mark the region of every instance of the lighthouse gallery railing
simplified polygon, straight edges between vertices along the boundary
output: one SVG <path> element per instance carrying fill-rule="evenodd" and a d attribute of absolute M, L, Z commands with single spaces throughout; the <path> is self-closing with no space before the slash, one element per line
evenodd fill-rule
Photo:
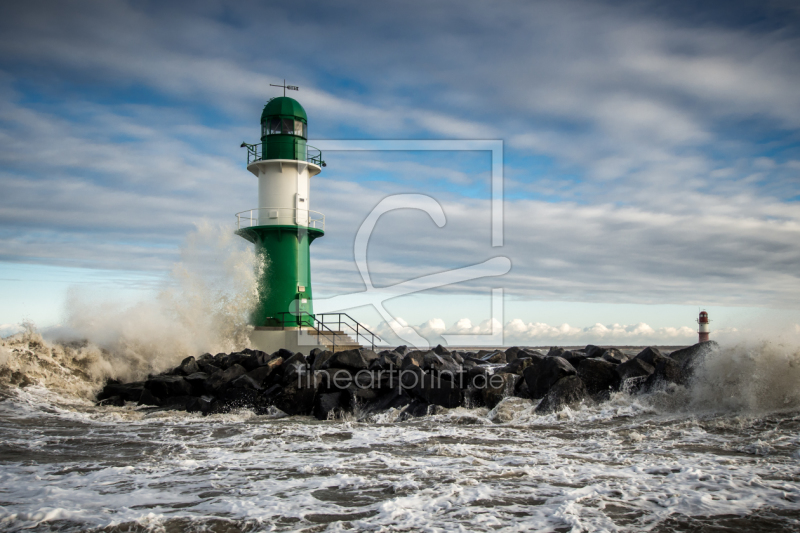
<path fill-rule="evenodd" d="M 261 151 L 263 146 L 259 143 L 255 144 L 250 144 L 243 142 L 240 147 L 246 147 L 248 152 L 247 157 L 247 163 L 248 165 L 252 163 L 263 159 Z M 322 158 L 322 151 L 310 145 L 306 145 L 306 156 L 305 160 L 310 163 L 320 166 L 326 166 L 324 161 Z"/>
<path fill-rule="evenodd" d="M 291 225 L 300 225 L 323 230 L 325 229 L 325 215 L 316 211 L 293 208 L 279 208 L 267 207 L 265 208 L 256 208 L 236 213 L 237 223 L 237 229 L 241 229 L 251 227 L 265 225 L 278 225 L 282 222 L 287 222 Z"/>

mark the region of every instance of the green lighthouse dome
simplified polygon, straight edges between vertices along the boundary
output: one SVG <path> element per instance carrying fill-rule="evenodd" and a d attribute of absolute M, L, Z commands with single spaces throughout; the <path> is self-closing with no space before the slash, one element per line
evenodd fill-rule
<path fill-rule="evenodd" d="M 297 118 L 307 124 L 307 115 L 301 104 L 292 98 L 283 96 L 274 98 L 267 103 L 263 110 L 261 118 L 262 123 L 268 118 L 276 117 L 285 118 Z"/>
<path fill-rule="evenodd" d="M 265 106 L 261 116 L 262 159 L 284 159 L 305 161 L 307 157 L 306 141 L 308 137 L 307 115 L 300 103 L 293 99 L 285 96 L 271 99 Z"/>

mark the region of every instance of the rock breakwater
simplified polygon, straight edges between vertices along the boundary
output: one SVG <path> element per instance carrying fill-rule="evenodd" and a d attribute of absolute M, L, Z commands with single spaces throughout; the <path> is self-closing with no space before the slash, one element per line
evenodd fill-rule
<path fill-rule="evenodd" d="M 283 349 L 271 354 L 254 350 L 186 358 L 175 368 L 142 381 L 127 383 L 110 380 L 96 397 L 100 405 L 121 405 L 131 402 L 157 409 L 171 409 L 210 414 L 248 407 L 258 413 L 274 413 L 276 409 L 289 415 L 312 415 L 319 419 L 333 418 L 348 413 L 363 417 L 392 409 L 398 410 L 400 419 L 430 414 L 440 408 L 495 406 L 505 397 L 519 397 L 539 401 L 536 412 L 545 413 L 586 402 L 601 402 L 620 389 L 634 394 L 689 383 L 703 358 L 720 347 L 713 340 L 664 354 L 657 347 L 648 347 L 634 356 L 616 348 L 606 348 L 590 345 L 576 351 L 555 347 L 546 352 L 518 346 L 502 350 L 452 351 L 442 346 L 426 351 L 410 349 L 404 346 L 378 352 L 363 348 L 335 352 L 316 349 L 308 356 Z"/>

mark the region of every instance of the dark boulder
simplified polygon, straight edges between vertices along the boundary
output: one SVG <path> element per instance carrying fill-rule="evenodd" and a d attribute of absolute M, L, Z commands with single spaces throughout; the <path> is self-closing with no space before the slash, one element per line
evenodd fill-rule
<path fill-rule="evenodd" d="M 222 412 L 226 412 L 237 409 L 251 409 L 257 412 L 263 411 L 266 406 L 266 401 L 261 396 L 259 392 L 253 389 L 245 387 L 237 387 L 229 386 L 218 396 L 214 411 Z"/>
<path fill-rule="evenodd" d="M 560 356 L 567 360 L 573 367 L 577 368 L 581 361 L 588 358 L 587 354 L 581 351 L 566 351 Z"/>
<path fill-rule="evenodd" d="M 577 368 L 577 375 L 585 384 L 588 394 L 594 395 L 619 389 L 621 379 L 616 370 L 616 365 L 602 359 L 594 358 L 588 358 L 580 362 Z"/>
<path fill-rule="evenodd" d="M 382 394 L 378 395 L 373 399 L 364 401 L 360 406 L 360 411 L 365 414 L 371 414 L 383 412 L 390 409 L 400 409 L 412 403 L 413 398 L 407 390 L 399 386 L 395 385 L 393 388 L 382 391 Z"/>
<path fill-rule="evenodd" d="M 209 414 L 213 410 L 216 399 L 212 396 L 207 395 L 203 395 L 196 399 L 196 401 L 190 406 L 187 409 L 188 412 L 200 412 L 205 415 L 205 414 Z"/>
<path fill-rule="evenodd" d="M 509 364 L 518 358 L 518 354 L 522 351 L 522 347 L 511 347 L 505 350 L 506 359 Z"/>
<path fill-rule="evenodd" d="M 524 358 L 517 358 L 510 362 L 505 366 L 497 370 L 496 372 L 501 373 L 510 373 L 514 374 L 521 375 L 526 368 L 539 361 L 538 359 L 534 359 L 531 357 L 526 357 Z"/>
<path fill-rule="evenodd" d="M 212 394 L 218 393 L 225 389 L 229 384 L 232 381 L 242 375 L 246 374 L 246 369 L 240 365 L 236 364 L 223 371 L 219 371 L 210 376 L 206 383 L 206 391 Z"/>
<path fill-rule="evenodd" d="M 251 371 L 246 374 L 255 383 L 260 387 L 264 384 L 266 379 L 270 376 L 274 368 L 270 366 L 261 366 Z"/>
<path fill-rule="evenodd" d="M 188 375 L 184 378 L 189 384 L 191 388 L 192 394 L 197 396 L 202 395 L 205 389 L 205 383 L 208 379 L 209 375 L 203 372 L 196 372 Z"/>
<path fill-rule="evenodd" d="M 601 357 L 606 350 L 606 348 L 601 347 L 593 345 L 587 345 L 584 349 L 584 353 L 590 358 Z"/>
<path fill-rule="evenodd" d="M 514 396 L 527 399 L 530 398 L 530 393 L 528 389 L 527 383 L 524 378 L 523 378 L 518 381 L 514 394 Z"/>
<path fill-rule="evenodd" d="M 507 362 L 506 353 L 499 351 L 495 351 L 481 356 L 480 359 L 488 363 L 493 364 L 506 364 Z"/>
<path fill-rule="evenodd" d="M 281 389 L 270 398 L 271 403 L 280 410 L 290 415 L 308 415 L 312 414 L 316 392 L 316 383 L 312 381 L 310 387 L 304 378 L 301 383 L 291 382 Z"/>
<path fill-rule="evenodd" d="M 466 366 L 467 363 L 471 363 L 476 365 L 489 366 L 491 366 L 489 362 L 478 358 L 473 356 L 474 354 L 472 355 L 465 355 L 464 358 L 464 365 Z"/>
<path fill-rule="evenodd" d="M 718 343 L 714 341 L 706 341 L 708 342 L 698 343 L 691 346 L 674 351 L 669 354 L 669 357 L 682 365 L 688 364 L 686 363 L 705 356 L 711 352 L 719 349 Z"/>
<path fill-rule="evenodd" d="M 213 364 L 214 362 L 214 355 L 213 355 L 209 353 L 205 353 L 195 359 L 198 363 L 209 363 Z"/>
<path fill-rule="evenodd" d="M 616 366 L 615 370 L 619 375 L 621 380 L 624 382 L 631 379 L 640 378 L 645 378 L 654 372 L 654 366 L 641 359 L 635 358 Z"/>
<path fill-rule="evenodd" d="M 351 385 L 347 390 L 354 397 L 356 401 L 361 402 L 370 401 L 374 400 L 378 397 L 381 392 L 379 388 L 362 388 L 355 385 Z"/>
<path fill-rule="evenodd" d="M 443 379 L 439 376 L 432 376 L 431 374 L 425 373 L 422 380 L 421 393 L 420 397 L 430 404 L 437 405 L 448 408 L 454 408 L 461 405 L 462 397 L 461 389 L 458 384 L 446 379 Z"/>
<path fill-rule="evenodd" d="M 315 348 L 310 351 L 308 356 L 307 357 L 307 361 L 309 365 L 313 368 L 314 363 L 318 355 L 324 351 L 326 351 L 322 348 Z"/>
<path fill-rule="evenodd" d="M 257 382 L 247 374 L 245 374 L 236 378 L 230 382 L 230 387 L 235 388 L 243 388 L 255 390 L 262 390 L 261 384 Z"/>
<path fill-rule="evenodd" d="M 179 366 L 178 369 L 180 373 L 186 376 L 200 371 L 199 366 L 195 358 L 190 356 L 184 359 Z"/>
<path fill-rule="evenodd" d="M 549 357 L 561 357 L 564 352 L 568 350 L 565 349 L 560 347 L 551 347 L 548 352 L 547 355 Z"/>
<path fill-rule="evenodd" d="M 217 372 L 222 370 L 222 368 L 213 363 L 213 358 L 210 360 L 199 360 L 198 363 L 199 371 L 208 374 L 209 376 Z"/>
<path fill-rule="evenodd" d="M 520 375 L 509 373 L 495 373 L 488 378 L 486 387 L 481 390 L 481 394 L 483 402 L 489 409 L 493 408 L 504 398 L 514 395 L 518 382 L 522 379 Z"/>
<path fill-rule="evenodd" d="M 160 406 L 162 402 L 155 396 L 154 396 L 150 390 L 144 389 L 141 394 L 138 401 L 138 405 L 156 406 Z"/>
<path fill-rule="evenodd" d="M 283 359 L 284 361 L 295 355 L 295 352 L 284 348 L 282 348 L 272 354 L 271 357 L 272 359 L 279 358 Z"/>
<path fill-rule="evenodd" d="M 532 398 L 535 399 L 543 398 L 554 384 L 566 376 L 575 375 L 577 370 L 566 360 L 560 357 L 548 356 L 539 362 L 525 369 L 523 375 L 525 379 Z"/>
<path fill-rule="evenodd" d="M 429 404 L 437 405 L 448 408 L 458 407 L 461 403 L 462 399 L 462 394 L 460 386 L 452 381 L 441 376 L 435 376 L 430 373 L 425 372 L 419 367 L 411 366 L 403 372 L 402 379 L 403 386 L 410 391 L 412 395 Z"/>
<path fill-rule="evenodd" d="M 660 358 L 665 357 L 657 348 L 653 347 L 647 347 L 638 354 L 637 354 L 635 358 L 645 362 L 649 365 L 655 367 L 655 366 Z"/>
<path fill-rule="evenodd" d="M 238 365 L 243 366 L 242 363 L 251 356 L 241 352 L 235 352 L 223 357 L 221 363 L 222 368 L 227 369 L 234 365 Z"/>
<path fill-rule="evenodd" d="M 465 386 L 479 391 L 488 386 L 488 378 L 490 375 L 490 371 L 488 367 L 484 366 L 475 366 L 467 370 L 464 383 Z"/>
<path fill-rule="evenodd" d="M 377 358 L 377 354 L 371 350 L 363 349 L 352 349 L 334 353 L 325 363 L 322 368 L 343 368 L 355 370 L 367 370 L 371 361 Z"/>
<path fill-rule="evenodd" d="M 297 380 L 298 376 L 302 376 L 311 371 L 307 363 L 306 357 L 301 353 L 296 353 L 284 361 L 281 366 L 283 374 L 283 381 L 286 382 L 290 380 Z"/>
<path fill-rule="evenodd" d="M 160 375 L 152 377 L 145 382 L 145 388 L 149 390 L 153 395 L 162 400 L 169 397 L 180 396 L 190 396 L 192 393 L 192 388 L 189 382 L 187 382 L 183 376 L 171 375 Z"/>
<path fill-rule="evenodd" d="M 439 344 L 432 350 L 435 354 L 440 355 L 449 355 L 452 353 L 448 349 L 440 344 Z"/>
<path fill-rule="evenodd" d="M 408 347 L 404 345 L 397 347 L 392 350 L 393 351 L 400 355 L 401 357 L 406 355 L 409 351 Z"/>
<path fill-rule="evenodd" d="M 182 395 L 180 396 L 172 396 L 161 401 L 161 409 L 157 409 L 158 411 L 162 410 L 191 411 L 198 401 L 198 398 L 190 395 Z"/>
<path fill-rule="evenodd" d="M 332 368 L 325 370 L 321 370 L 314 373 L 314 380 L 321 392 L 333 392 L 348 389 L 354 382 L 354 373 L 347 369 L 342 369 Z M 305 382 L 308 383 L 308 376 L 306 376 Z"/>
<path fill-rule="evenodd" d="M 421 368 L 424 364 L 424 352 L 418 351 L 413 351 L 408 353 L 403 357 L 401 365 L 401 369 L 406 369 L 413 366 Z"/>
<path fill-rule="evenodd" d="M 528 357 L 532 357 L 540 359 L 544 358 L 547 355 L 540 350 L 529 348 L 523 348 L 523 350 L 517 353 L 517 358 Z"/>
<path fill-rule="evenodd" d="M 262 351 L 258 353 L 248 353 L 246 357 L 242 359 L 239 363 L 249 372 L 261 366 L 263 360 L 265 356 L 270 357 Z M 259 356 L 259 353 L 264 355 Z"/>
<path fill-rule="evenodd" d="M 276 358 L 272 359 L 265 365 L 258 368 L 266 368 L 270 369 L 269 375 L 282 374 L 282 368 L 284 361 L 280 356 Z"/>
<path fill-rule="evenodd" d="M 616 348 L 609 348 L 602 353 L 601 358 L 606 361 L 615 365 L 621 364 L 630 360 L 630 357 L 622 352 Z"/>
<path fill-rule="evenodd" d="M 369 370 L 382 370 L 399 369 L 401 366 L 402 360 L 399 355 L 393 352 L 385 351 L 379 354 L 378 358 L 374 359 L 370 364 Z"/>
<path fill-rule="evenodd" d="M 654 372 L 644 381 L 643 388 L 644 391 L 652 391 L 671 383 L 682 385 L 686 383 L 686 377 L 683 372 L 681 364 L 673 359 L 664 357 L 659 360 L 654 368 Z"/>
<path fill-rule="evenodd" d="M 559 410 L 567 406 L 574 407 L 583 401 L 588 400 L 588 392 L 582 380 L 576 375 L 569 375 L 561 379 L 553 385 L 543 399 L 536 408 L 536 413 L 547 413 Z"/>
<path fill-rule="evenodd" d="M 252 354 L 256 356 L 260 367 L 266 364 L 273 359 L 272 355 L 267 353 L 260 350 L 254 350 Z"/>
<path fill-rule="evenodd" d="M 312 369 L 316 371 L 327 367 L 325 365 L 329 359 L 333 356 L 333 351 L 323 350 L 318 352 L 317 352 L 311 365 Z"/>
<path fill-rule="evenodd" d="M 682 359 L 681 368 L 684 378 L 687 382 L 691 380 L 697 370 L 703 363 L 706 357 L 719 351 L 720 345 L 714 341 L 708 341 L 695 345 L 689 348 L 697 348 L 688 353 L 680 353 L 678 358 Z"/>
<path fill-rule="evenodd" d="M 120 396 L 126 401 L 138 401 L 144 389 L 144 382 L 135 382 L 124 384 L 116 382 L 110 382 L 105 385 L 103 390 L 97 395 L 97 399 L 100 401 L 116 396 Z"/>
<path fill-rule="evenodd" d="M 430 370 L 443 373 L 446 372 L 455 378 L 461 371 L 461 367 L 453 359 L 449 354 L 439 355 L 431 351 L 426 353 L 423 357 L 423 364 L 422 368 L 425 370 Z"/>
<path fill-rule="evenodd" d="M 352 394 L 348 391 L 340 391 L 338 392 L 317 394 L 314 401 L 313 414 L 318 420 L 325 420 L 353 410 L 354 406 L 354 400 Z"/>

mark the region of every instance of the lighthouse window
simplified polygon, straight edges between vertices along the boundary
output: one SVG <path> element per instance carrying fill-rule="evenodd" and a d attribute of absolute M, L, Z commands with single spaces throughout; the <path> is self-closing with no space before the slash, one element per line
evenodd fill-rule
<path fill-rule="evenodd" d="M 281 120 L 277 118 L 274 118 L 270 120 L 269 127 L 269 134 L 280 134 L 281 132 Z"/>
<path fill-rule="evenodd" d="M 307 126 L 302 121 L 290 119 L 273 118 L 268 121 L 268 128 L 267 126 L 267 122 L 262 123 L 262 135 L 267 135 L 284 134 L 301 136 L 307 139 Z"/>
<path fill-rule="evenodd" d="M 302 122 L 298 120 L 294 120 L 294 134 L 302 137 L 306 138 L 306 130 L 305 132 L 306 125 Z"/>

